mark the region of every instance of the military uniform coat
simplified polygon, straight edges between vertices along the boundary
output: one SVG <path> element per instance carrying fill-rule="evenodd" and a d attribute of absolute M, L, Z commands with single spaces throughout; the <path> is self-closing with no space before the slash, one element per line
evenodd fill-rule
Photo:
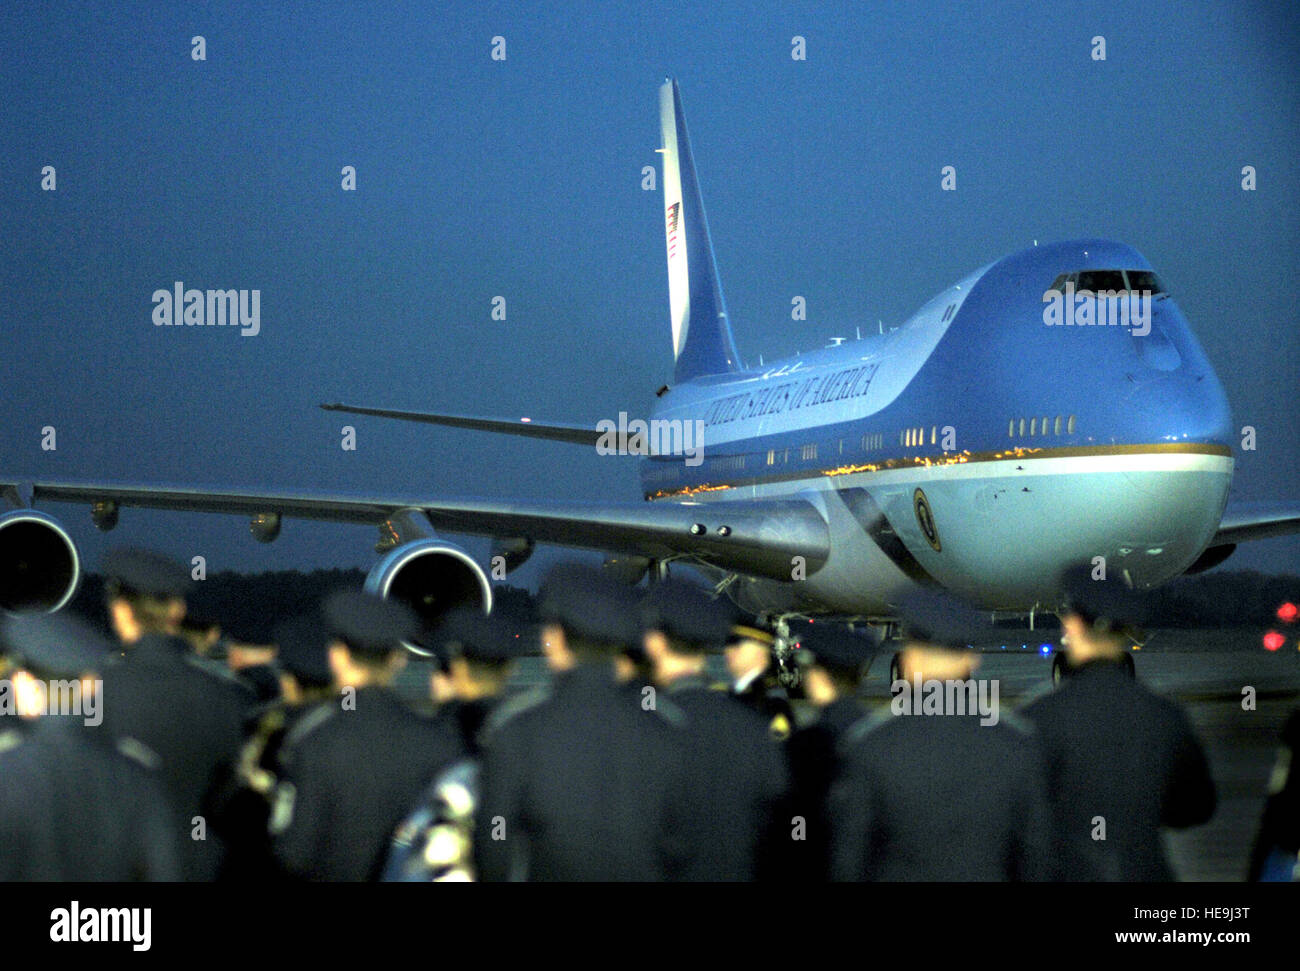
<path fill-rule="evenodd" d="M 654 708 L 647 710 L 640 694 L 615 683 L 611 664 L 584 664 L 556 679 L 551 689 L 495 726 L 486 745 L 480 782 L 482 793 L 474 840 L 478 875 L 483 880 L 625 881 L 666 879 L 677 865 L 666 834 L 670 831 L 669 796 L 678 788 L 685 741 L 679 726 L 681 716 L 661 691 Z"/>
<path fill-rule="evenodd" d="M 1180 828 L 1208 821 L 1216 806 L 1216 793 L 1204 752 L 1185 714 L 1177 704 L 1155 695 L 1114 663 L 1096 660 L 1074 670 L 1056 690 L 1032 702 L 1021 713 L 1033 723 L 1045 758 L 1056 827 L 1056 840 L 1064 880 L 1167 881 L 1174 877 L 1163 851 L 1159 831 L 1161 826 Z"/>

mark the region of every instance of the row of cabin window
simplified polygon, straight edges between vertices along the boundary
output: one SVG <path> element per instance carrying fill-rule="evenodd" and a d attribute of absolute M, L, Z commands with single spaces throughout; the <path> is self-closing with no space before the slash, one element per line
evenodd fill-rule
<path fill-rule="evenodd" d="M 1053 417 L 1009 419 L 1008 436 L 1012 438 L 1017 437 L 1035 436 L 1048 434 L 1061 435 L 1064 428 L 1066 434 L 1074 435 L 1076 426 L 1076 416 L 1071 415 L 1064 419 L 1060 415 Z M 906 447 L 914 447 L 927 444 L 924 426 L 900 430 L 899 445 Z M 745 456 L 730 456 L 714 460 L 714 469 L 742 470 L 745 465 Z M 867 451 L 883 448 L 883 433 L 875 433 L 862 436 L 862 450 Z M 766 461 L 767 466 L 777 465 L 778 453 L 782 464 L 789 461 L 791 448 L 767 451 Z M 801 446 L 799 450 L 800 458 L 805 461 L 817 460 L 818 454 L 818 445 L 813 443 Z M 929 445 L 937 444 L 937 424 L 929 429 Z M 843 454 L 843 439 L 840 443 L 840 454 Z"/>
<path fill-rule="evenodd" d="M 862 436 L 861 443 L 864 451 L 883 448 L 883 433 L 874 433 Z M 791 449 L 787 449 L 767 451 L 766 465 L 771 466 L 780 463 L 789 462 Z M 811 461 L 818 459 L 818 447 L 816 443 L 799 446 L 799 458 L 804 461 Z M 839 442 L 839 454 L 844 455 L 844 442 L 841 438 Z"/>
<path fill-rule="evenodd" d="M 778 455 L 782 464 L 789 461 L 791 449 L 768 450 L 766 465 L 771 466 L 777 464 Z M 804 460 L 815 460 L 817 456 L 817 444 L 809 444 L 800 447 L 799 452 L 800 458 Z"/>
<path fill-rule="evenodd" d="M 1059 415 L 1054 417 L 1009 419 L 1008 436 L 1012 438 L 1053 434 L 1075 434 L 1077 418 L 1073 415 L 1064 417 Z M 900 430 L 899 444 L 904 447 L 915 447 L 927 444 L 926 430 L 923 426 Z M 883 448 L 883 433 L 873 433 L 862 437 L 862 447 L 864 451 Z M 769 450 L 767 454 L 767 466 L 776 465 L 779 452 L 783 463 L 788 462 L 790 449 Z M 807 461 L 817 459 L 818 447 L 815 443 L 800 447 L 800 459 Z M 938 439 L 938 425 L 929 428 L 928 444 L 935 445 Z M 843 454 L 843 440 L 840 444 L 840 454 Z"/>
<path fill-rule="evenodd" d="M 900 431 L 899 444 L 905 446 L 917 446 L 925 443 L 925 428 L 914 428 Z M 862 436 L 861 443 L 863 451 L 870 451 L 883 448 L 883 433 L 874 433 Z M 777 464 L 779 454 L 781 463 L 788 462 L 790 449 L 768 451 L 766 465 L 771 466 Z M 800 447 L 800 459 L 807 461 L 816 459 L 818 455 L 818 444 L 809 444 Z M 930 429 L 930 445 L 937 442 L 937 425 Z M 843 441 L 841 439 L 839 453 L 844 454 Z"/>
<path fill-rule="evenodd" d="M 926 444 L 925 428 L 920 427 L 901 430 L 899 438 L 899 445 L 906 447 L 914 447 Z M 937 443 L 937 426 L 932 426 L 930 430 L 929 444 L 933 445 Z"/>
<path fill-rule="evenodd" d="M 1076 427 L 1076 416 L 1071 415 L 1063 421 L 1063 417 L 1058 415 L 1053 419 L 1045 416 L 1040 419 L 1036 417 L 1028 419 L 1022 418 L 1009 420 L 1008 431 L 1008 438 L 1054 434 L 1061 435 L 1064 428 L 1066 434 L 1074 435 Z"/>

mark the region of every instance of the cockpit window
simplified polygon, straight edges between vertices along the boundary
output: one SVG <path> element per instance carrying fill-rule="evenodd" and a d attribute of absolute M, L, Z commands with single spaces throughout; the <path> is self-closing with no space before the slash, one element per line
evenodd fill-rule
<path fill-rule="evenodd" d="M 1161 281 L 1154 272 L 1143 270 L 1127 270 L 1126 274 L 1128 281 L 1128 289 L 1140 293 L 1146 291 L 1153 296 L 1167 292 Z"/>
<path fill-rule="evenodd" d="M 1067 284 L 1073 284 L 1075 292 L 1086 290 L 1094 294 L 1100 291 L 1114 291 L 1118 293 L 1129 291 L 1140 293 L 1145 291 L 1154 296 L 1168 293 L 1166 288 L 1154 272 L 1147 270 L 1086 270 L 1060 274 L 1052 283 L 1050 290 L 1063 293 Z"/>
<path fill-rule="evenodd" d="M 1101 291 L 1113 291 L 1117 292 L 1125 290 L 1125 283 L 1122 271 L 1116 270 L 1092 270 L 1079 272 L 1076 291 L 1081 291 L 1085 290 L 1094 293 Z"/>

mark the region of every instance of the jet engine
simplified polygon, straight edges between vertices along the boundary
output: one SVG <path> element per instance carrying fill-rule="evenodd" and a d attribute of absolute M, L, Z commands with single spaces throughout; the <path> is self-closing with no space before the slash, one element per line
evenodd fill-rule
<path fill-rule="evenodd" d="M 9 611 L 55 611 L 66 605 L 74 596 L 81 578 L 81 562 L 75 543 L 58 521 L 46 514 L 29 509 L 16 509 L 0 515 L 0 608 Z"/>
<path fill-rule="evenodd" d="M 407 542 L 391 550 L 375 565 L 367 576 L 365 587 L 368 592 L 405 603 L 419 615 L 426 631 L 430 631 L 444 614 L 457 607 L 471 605 L 488 612 L 492 604 L 491 586 L 483 569 L 459 547 L 436 538 L 427 538 Z M 416 637 L 416 643 L 407 643 L 408 649 L 425 656 L 430 652 L 421 645 L 422 638 Z"/>

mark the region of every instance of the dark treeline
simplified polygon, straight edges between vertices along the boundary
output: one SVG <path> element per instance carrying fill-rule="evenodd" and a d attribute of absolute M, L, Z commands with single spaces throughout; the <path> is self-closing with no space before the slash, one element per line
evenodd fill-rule
<path fill-rule="evenodd" d="M 1151 592 L 1151 614 L 1146 626 L 1181 628 L 1255 626 L 1267 626 L 1277 623 L 1276 611 L 1285 602 L 1300 604 L 1300 577 L 1293 575 L 1267 575 L 1252 571 L 1225 571 L 1196 576 L 1181 577 Z"/>
<path fill-rule="evenodd" d="M 1289 575 L 1273 576 L 1250 571 L 1227 571 L 1192 577 L 1182 577 L 1149 593 L 1150 612 L 1146 626 L 1153 628 L 1181 628 L 1267 626 L 1276 622 L 1276 609 L 1284 602 L 1300 603 L 1300 577 Z M 311 608 L 331 592 L 343 586 L 361 586 L 366 574 L 357 568 L 308 571 L 282 571 L 257 574 L 218 572 L 197 584 L 190 611 L 197 617 L 216 620 L 235 630 L 270 632 L 277 625 Z M 535 619 L 535 599 L 526 589 L 498 583 L 493 589 L 497 609 L 525 623 Z M 106 627 L 102 577 L 88 573 L 73 603 L 73 610 Z M 1054 626 L 1051 617 L 1043 617 L 1046 626 Z"/>

